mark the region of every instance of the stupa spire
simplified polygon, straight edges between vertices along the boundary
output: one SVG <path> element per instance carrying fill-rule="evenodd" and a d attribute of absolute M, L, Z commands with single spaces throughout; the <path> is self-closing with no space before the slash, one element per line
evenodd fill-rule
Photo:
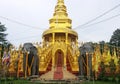
<path fill-rule="evenodd" d="M 59 15 L 63 15 L 67 16 L 68 15 L 66 11 L 67 11 L 66 6 L 64 4 L 64 0 L 58 0 L 56 7 L 55 5 L 55 9 L 54 16 L 61 14 Z"/>
<path fill-rule="evenodd" d="M 71 28 L 71 25 L 72 21 L 73 20 L 69 19 L 67 12 L 67 9 L 64 3 L 64 0 L 57 0 L 57 5 L 56 3 L 55 9 L 53 15 L 53 17 L 49 20 L 50 26 L 50 28 Z"/>
<path fill-rule="evenodd" d="M 58 4 L 64 4 L 64 0 L 58 0 Z"/>

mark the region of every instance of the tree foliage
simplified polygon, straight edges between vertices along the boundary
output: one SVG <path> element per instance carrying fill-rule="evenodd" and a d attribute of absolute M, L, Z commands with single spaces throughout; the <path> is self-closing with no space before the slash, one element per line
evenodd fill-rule
<path fill-rule="evenodd" d="M 0 23 L 0 42 L 1 44 L 6 41 L 6 38 L 7 34 L 5 34 L 6 28 L 5 26 Z"/>
<path fill-rule="evenodd" d="M 3 25 L 2 25 L 0 21 L 0 45 L 1 49 L 0 53 L 1 51 L 1 56 L 3 56 L 3 53 L 6 48 L 9 52 L 9 49 L 12 44 L 8 41 L 6 39 L 7 34 L 4 32 L 8 29 Z"/>
<path fill-rule="evenodd" d="M 110 51 L 111 55 L 115 54 L 112 52 L 114 52 L 114 48 L 115 48 L 116 54 L 118 57 L 120 54 L 120 47 L 119 49 L 120 45 L 120 29 L 116 29 L 113 33 L 112 37 L 111 35 L 110 43 L 111 47 L 110 45 Z"/>
<path fill-rule="evenodd" d="M 120 29 L 118 29 L 114 31 L 112 36 L 111 37 L 110 42 L 112 45 L 119 46 L 120 48 Z"/>
<path fill-rule="evenodd" d="M 100 73 L 98 79 L 102 80 L 105 76 L 106 71 L 105 70 L 105 66 L 104 62 L 101 61 L 100 66 L 100 70 L 101 68 Z"/>
<path fill-rule="evenodd" d="M 113 59 L 111 59 L 110 63 L 109 61 L 110 66 L 109 64 L 111 73 L 113 76 L 115 74 L 116 66 Z"/>
<path fill-rule="evenodd" d="M 104 47 L 105 43 L 106 42 L 102 41 L 100 43 L 100 52 L 102 55 L 104 51 Z"/>

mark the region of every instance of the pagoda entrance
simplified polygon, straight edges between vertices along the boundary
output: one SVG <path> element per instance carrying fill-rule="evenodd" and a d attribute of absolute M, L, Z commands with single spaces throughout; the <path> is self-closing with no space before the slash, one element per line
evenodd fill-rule
<path fill-rule="evenodd" d="M 54 78 L 55 80 L 59 80 L 63 79 L 63 73 L 62 69 L 64 61 L 63 59 L 64 55 L 63 57 L 64 53 L 60 50 L 57 50 L 55 54 L 55 65 Z"/>
<path fill-rule="evenodd" d="M 61 50 L 57 50 L 55 54 L 55 67 L 62 67 L 64 64 L 64 54 Z"/>

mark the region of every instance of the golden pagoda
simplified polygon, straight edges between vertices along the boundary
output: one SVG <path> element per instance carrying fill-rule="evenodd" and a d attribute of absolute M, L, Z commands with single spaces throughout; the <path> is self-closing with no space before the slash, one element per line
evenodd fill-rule
<path fill-rule="evenodd" d="M 55 10 L 53 16 L 49 21 L 50 27 L 45 31 L 44 31 L 42 35 L 43 41 L 42 43 L 36 43 L 38 51 L 39 61 L 39 65 L 40 79 L 47 79 L 48 77 L 48 80 L 53 79 L 72 79 L 77 77 L 71 73 L 78 74 L 79 69 L 78 60 L 78 56 L 80 55 L 78 47 L 78 34 L 73 30 L 72 29 L 72 24 L 71 26 L 72 21 L 68 16 L 66 7 L 64 4 L 64 0 L 58 0 L 57 3 L 56 7 L 55 5 Z M 119 59 L 116 55 L 117 52 L 116 52 L 114 47 L 114 55 L 115 56 L 111 57 L 109 47 L 109 45 L 105 45 L 103 56 L 100 51 L 100 46 L 101 45 L 97 44 L 93 47 L 95 47 L 94 54 L 93 52 L 92 65 L 93 71 L 95 71 L 95 75 L 97 79 L 98 75 L 98 73 L 100 73 L 99 69 L 100 67 L 100 63 L 103 62 L 104 62 L 105 65 L 109 66 L 109 62 L 113 59 L 117 67 L 117 73 L 119 72 L 120 68 L 118 64 Z M 8 68 L 8 70 L 11 75 L 17 72 L 17 77 L 21 77 L 24 76 L 23 69 L 23 59 L 22 46 L 20 46 L 18 50 L 15 47 L 11 48 L 10 52 L 11 54 L 10 60 L 10 64 Z M 88 77 L 89 75 L 89 71 L 87 70 L 90 70 L 88 66 L 88 56 L 87 54 L 86 62 L 87 62 L 85 66 L 83 67 L 87 74 Z M 107 71 L 105 72 L 107 72 L 111 69 L 108 67 L 106 69 Z M 0 58 L 0 64 L 2 61 L 1 56 Z M 1 64 L 0 69 L 2 66 Z M 1 46 L 0 49 L 1 51 Z M 6 68 L 4 69 L 7 70 Z M 3 66 L 5 67 L 7 66 Z M 39 81 L 39 78 L 38 79 Z"/>
<path fill-rule="evenodd" d="M 43 40 L 43 49 L 40 54 L 40 69 L 38 70 L 43 71 L 47 71 L 49 66 L 52 69 L 56 68 L 59 65 L 63 68 L 67 70 L 69 70 L 73 72 L 79 71 L 78 70 L 78 58 L 79 54 L 78 45 L 78 34 L 74 31 L 72 29 L 72 24 L 71 26 L 72 21 L 68 16 L 66 7 L 64 3 L 64 0 L 58 0 L 57 3 L 56 7 L 55 5 L 55 10 L 53 16 L 49 21 L 50 26 L 47 30 L 43 32 L 42 36 Z"/>

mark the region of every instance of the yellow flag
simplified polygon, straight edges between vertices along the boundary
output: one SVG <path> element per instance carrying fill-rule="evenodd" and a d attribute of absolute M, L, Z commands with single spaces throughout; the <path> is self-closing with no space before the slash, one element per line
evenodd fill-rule
<path fill-rule="evenodd" d="M 107 62 L 110 62 L 111 61 L 111 57 L 110 52 L 108 49 L 107 58 Z"/>
<path fill-rule="evenodd" d="M 115 65 L 118 65 L 118 57 L 117 59 L 115 48 L 114 51 L 114 61 Z"/>

